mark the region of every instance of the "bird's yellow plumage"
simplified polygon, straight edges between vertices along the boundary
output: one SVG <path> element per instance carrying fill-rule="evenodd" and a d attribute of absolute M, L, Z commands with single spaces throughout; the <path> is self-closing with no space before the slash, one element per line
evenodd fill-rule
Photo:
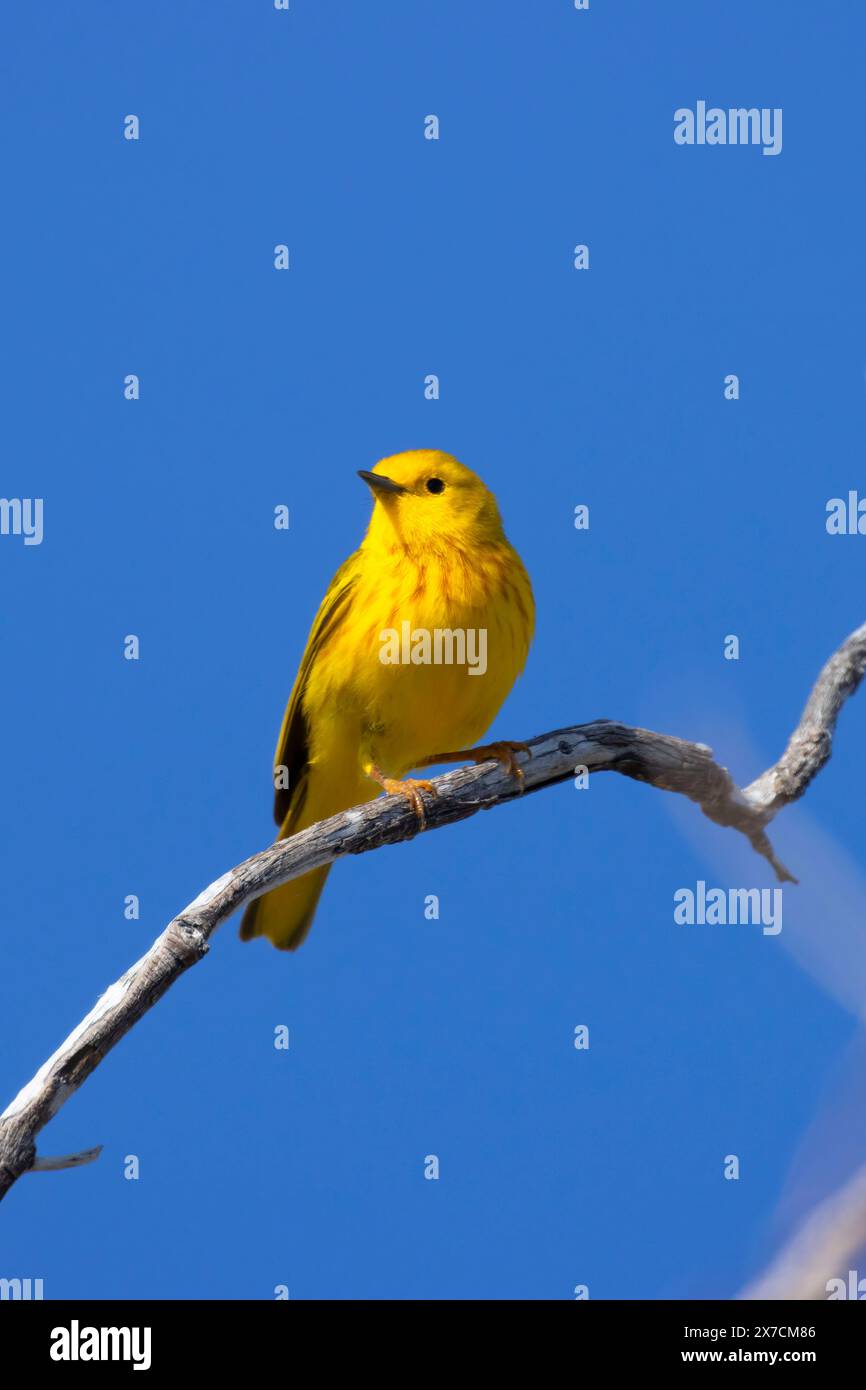
<path fill-rule="evenodd" d="M 404 790 L 423 817 L 420 783 L 392 783 L 412 769 L 437 761 L 457 761 L 486 732 L 525 662 L 535 622 L 531 584 L 521 560 L 505 536 L 495 498 L 476 475 L 448 454 L 422 449 L 383 459 L 371 473 L 362 473 L 375 497 L 369 528 L 360 548 L 338 569 L 316 616 L 282 724 L 275 760 L 275 785 L 289 784 L 276 792 L 275 815 L 282 839 L 385 790 Z M 279 948 L 295 949 L 307 934 L 328 869 L 323 867 L 270 892 L 247 908 L 240 930 L 244 939 L 264 934 Z M 492 745 L 494 756 L 509 756 L 507 745 Z"/>

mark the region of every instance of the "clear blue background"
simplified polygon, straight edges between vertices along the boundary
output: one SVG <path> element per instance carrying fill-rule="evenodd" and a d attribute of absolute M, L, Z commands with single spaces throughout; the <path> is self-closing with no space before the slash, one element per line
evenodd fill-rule
<path fill-rule="evenodd" d="M 540 622 L 528 667 L 494 727 L 505 738 L 606 716 L 706 741 L 745 783 L 779 754 L 822 661 L 865 616 L 864 539 L 826 535 L 825 501 L 865 485 L 864 8 L 856 3 L 603 4 L 378 0 L 153 3 L 10 6 L 3 22 L 3 495 L 45 498 L 43 546 L 0 538 L 2 597 L 2 1105 L 175 913 L 216 876 L 269 841 L 272 746 L 312 615 L 332 572 L 363 535 L 371 500 L 354 472 L 401 448 L 443 447 L 489 482 L 534 580 Z M 687 803 L 615 776 L 561 788 L 335 868 L 309 941 L 296 957 L 237 942 L 236 923 L 119 1047 L 41 1137 L 46 1154 L 106 1144 L 90 1169 L 22 1179 L 0 1212 L 0 1275 L 44 1278 L 46 1296 L 270 1298 L 281 1283 L 297 1298 L 570 1298 L 579 1282 L 595 1297 L 731 1296 L 865 1150 L 850 1124 L 851 1092 L 863 1092 L 855 1019 L 866 993 L 863 801 L 866 705 L 845 709 L 835 757 L 804 803 L 775 824 L 774 840 L 803 882 L 785 890 L 783 933 L 674 925 L 673 892 L 684 885 L 771 885 L 766 865 Z M 673 110 L 697 102 L 784 108 L 783 153 L 674 145 Z M 571 268 L 575 243 L 590 245 L 590 272 Z M 141 661 L 122 659 L 125 634 L 141 636 Z M 128 372 L 141 375 L 141 401 L 122 398 Z M 722 1180 L 727 1153 L 741 1157 L 740 1182 Z M 590 504 L 590 532 L 574 531 L 573 508 Z M 740 662 L 721 657 L 727 633 L 740 635 Z M 272 269 L 278 242 L 290 245 L 291 271 Z M 140 142 L 122 138 L 127 113 L 141 117 Z M 277 503 L 291 507 L 288 534 L 271 525 Z M 141 895 L 141 921 L 123 919 L 128 893 Z M 740 374 L 741 400 L 723 399 L 727 373 Z M 441 376 L 441 400 L 424 400 L 423 378 Z M 442 120 L 438 144 L 422 138 L 428 113 Z M 576 1024 L 590 1026 L 590 1051 L 572 1047 Z M 123 1179 L 125 1155 L 139 1155 L 140 1181 Z M 276 1025 L 291 1028 L 290 1051 L 273 1049 Z M 429 1153 L 440 1156 L 440 1181 L 422 1177 Z M 442 900 L 438 923 L 422 914 L 429 893 Z"/>

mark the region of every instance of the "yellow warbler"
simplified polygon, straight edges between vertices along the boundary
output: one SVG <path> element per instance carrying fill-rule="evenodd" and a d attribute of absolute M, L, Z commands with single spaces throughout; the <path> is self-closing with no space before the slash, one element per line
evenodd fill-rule
<path fill-rule="evenodd" d="M 488 728 L 525 663 L 535 621 L 531 584 L 521 559 L 505 537 L 495 497 L 475 474 L 447 453 L 419 449 L 381 460 L 371 472 L 360 472 L 375 497 L 370 524 L 360 548 L 339 568 L 316 615 L 282 724 L 274 763 L 275 815 L 282 839 L 385 790 L 405 794 L 424 824 L 423 794 L 432 792 L 429 781 L 398 781 L 411 769 L 440 762 L 497 757 L 520 776 L 514 753 L 524 745 L 508 743 L 469 748 Z M 324 866 L 266 894 L 248 907 L 240 927 L 243 940 L 264 934 L 280 949 L 295 949 L 306 937 L 329 868 Z"/>

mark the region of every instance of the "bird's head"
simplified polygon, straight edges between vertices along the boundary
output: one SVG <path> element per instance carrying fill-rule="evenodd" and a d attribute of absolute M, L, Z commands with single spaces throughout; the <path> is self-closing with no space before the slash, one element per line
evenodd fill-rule
<path fill-rule="evenodd" d="M 360 471 L 359 476 L 369 485 L 375 500 L 368 535 L 368 542 L 391 548 L 396 544 L 410 550 L 446 551 L 456 546 L 468 550 L 503 539 L 502 525 L 495 498 L 478 476 L 449 454 L 434 450 L 417 450 L 398 454 L 379 461 L 372 471 Z"/>

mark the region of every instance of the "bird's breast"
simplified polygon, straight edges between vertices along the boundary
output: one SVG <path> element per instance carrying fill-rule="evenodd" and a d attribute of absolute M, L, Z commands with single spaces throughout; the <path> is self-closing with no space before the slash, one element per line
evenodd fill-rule
<path fill-rule="evenodd" d="M 378 731 L 378 758 L 390 775 L 399 775 L 426 755 L 476 742 L 488 728 L 525 661 L 532 630 L 532 597 L 520 559 L 512 552 L 514 565 L 507 554 L 485 557 L 453 555 L 446 562 L 430 558 L 390 566 L 362 566 L 347 617 L 319 658 L 314 677 L 317 702 Z"/>

